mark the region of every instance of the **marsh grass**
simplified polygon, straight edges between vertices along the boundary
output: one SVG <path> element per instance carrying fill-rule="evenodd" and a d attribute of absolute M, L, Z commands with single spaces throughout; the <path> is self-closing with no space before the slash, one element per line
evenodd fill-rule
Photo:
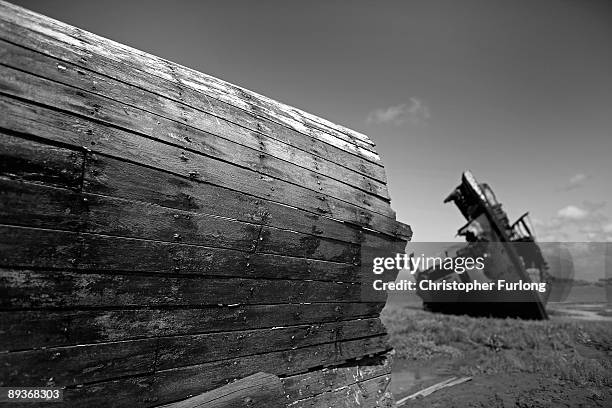
<path fill-rule="evenodd" d="M 535 373 L 540 376 L 573 382 L 577 384 L 604 387 L 612 387 L 612 324 L 605 322 L 529 321 L 509 319 L 477 318 L 436 314 L 399 307 L 385 308 L 382 318 L 388 330 L 391 342 L 397 352 L 397 359 L 423 363 L 435 359 L 439 360 L 456 361 L 459 372 L 466 375 L 511 373 Z"/>

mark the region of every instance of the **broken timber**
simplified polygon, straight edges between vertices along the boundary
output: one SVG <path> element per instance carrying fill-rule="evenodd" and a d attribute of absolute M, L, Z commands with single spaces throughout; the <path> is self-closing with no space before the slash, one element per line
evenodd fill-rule
<path fill-rule="evenodd" d="M 364 135 L 234 85 L 0 1 L 0 281 L 0 386 L 63 387 L 66 406 L 109 407 L 152 407 L 177 403 L 224 386 L 262 371 L 281 379 L 281 389 L 256 379 L 266 392 L 282 389 L 282 407 L 373 406 L 389 403 L 390 349 L 379 315 L 386 296 L 364 298 L 361 290 L 371 277 L 362 265 L 365 251 L 403 252 L 411 228 L 397 221 L 391 208 L 384 169 L 372 142 Z"/>
<path fill-rule="evenodd" d="M 255 408 L 280 408 L 284 406 L 283 394 L 284 393 L 281 381 L 279 377 L 268 373 L 257 373 L 219 388 L 182 401 L 165 405 L 159 408 L 240 408 L 244 407 Z"/>

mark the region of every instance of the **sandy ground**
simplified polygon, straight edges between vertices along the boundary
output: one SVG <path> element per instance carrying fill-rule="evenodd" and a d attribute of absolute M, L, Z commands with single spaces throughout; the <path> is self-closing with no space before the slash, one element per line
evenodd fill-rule
<path fill-rule="evenodd" d="M 549 322 L 524 322 L 519 320 L 485 319 L 438 315 L 422 311 L 415 305 L 390 304 L 385 310 L 382 317 L 389 330 L 390 337 L 397 353 L 391 388 L 397 400 L 429 386 L 454 376 L 472 376 L 471 381 L 408 402 L 405 406 L 411 407 L 612 407 L 612 319 L 603 305 L 556 305 Z"/>

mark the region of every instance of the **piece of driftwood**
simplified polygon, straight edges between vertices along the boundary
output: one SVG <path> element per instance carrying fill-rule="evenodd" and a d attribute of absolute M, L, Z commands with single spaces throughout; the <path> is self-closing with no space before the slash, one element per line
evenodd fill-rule
<path fill-rule="evenodd" d="M 472 380 L 472 377 L 464 377 L 458 378 L 456 377 L 452 377 L 448 379 L 435 384 L 401 399 L 396 402 L 396 406 L 399 407 L 403 406 L 408 401 L 420 397 L 424 397 L 442 389 L 450 387 L 464 383 L 468 381 Z"/>
<path fill-rule="evenodd" d="M 195 396 L 185 400 L 165 405 L 159 408 L 278 408 L 285 407 L 283 387 L 280 378 L 275 375 L 267 373 L 259 372 L 208 392 Z"/>

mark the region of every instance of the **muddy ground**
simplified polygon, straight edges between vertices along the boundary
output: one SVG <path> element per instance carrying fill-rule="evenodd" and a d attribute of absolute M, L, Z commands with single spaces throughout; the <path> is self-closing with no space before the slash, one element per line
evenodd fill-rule
<path fill-rule="evenodd" d="M 388 328 L 391 341 L 397 351 L 391 388 L 397 400 L 431 385 L 452 377 L 471 376 L 471 381 L 410 401 L 404 406 L 421 407 L 612 407 L 612 323 L 609 319 L 583 318 L 572 315 L 572 311 L 553 311 L 551 320 L 542 322 L 439 315 L 419 310 L 414 306 L 391 304 L 384 310 L 382 317 Z"/>

